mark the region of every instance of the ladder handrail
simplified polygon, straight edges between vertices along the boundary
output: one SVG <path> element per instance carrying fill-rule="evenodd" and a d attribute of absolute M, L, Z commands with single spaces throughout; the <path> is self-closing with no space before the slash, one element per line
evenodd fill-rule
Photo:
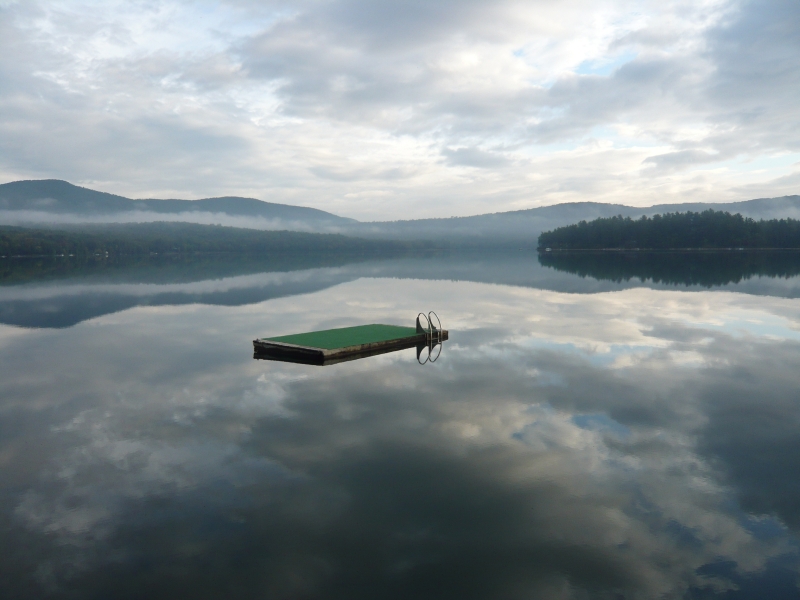
<path fill-rule="evenodd" d="M 418 333 L 425 333 L 430 334 L 430 326 L 431 328 L 430 322 L 427 316 L 423 313 L 418 313 L 416 321 L 416 329 Z M 422 327 L 419 320 L 420 316 L 424 318 L 428 327 L 425 328 Z"/>
<path fill-rule="evenodd" d="M 438 343 L 442 343 L 442 327 L 441 322 L 438 316 L 434 311 L 430 311 L 427 316 L 430 326 L 432 330 L 431 335 L 432 338 L 434 330 L 437 334 L 437 339 Z M 435 316 L 439 325 L 438 329 L 434 326 L 431 317 L 431 315 Z"/>
<path fill-rule="evenodd" d="M 430 362 L 435 362 L 441 355 L 443 344 L 442 324 L 438 316 L 434 311 L 430 311 L 426 316 L 424 313 L 418 313 L 416 321 L 416 329 L 417 333 L 425 333 L 426 344 L 418 346 L 417 353 L 417 359 L 420 364 L 424 364 Z M 423 348 L 427 348 L 428 354 L 424 361 L 420 359 Z M 435 357 L 432 356 L 432 352 L 438 345 L 438 351 Z M 427 327 L 423 327 L 420 321 L 421 316 L 427 325 Z M 434 326 L 432 317 L 436 318 L 439 327 Z"/>

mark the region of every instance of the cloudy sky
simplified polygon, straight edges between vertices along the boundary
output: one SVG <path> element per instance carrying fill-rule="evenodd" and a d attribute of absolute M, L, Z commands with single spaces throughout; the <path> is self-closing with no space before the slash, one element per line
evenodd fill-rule
<path fill-rule="evenodd" d="M 800 3 L 795 0 L 563 0 L 404 0 L 218 0 L 0 0 L 0 182 L 34 178 L 54 178 L 133 197 L 203 197 L 232 194 L 315 207 L 364 220 L 477 214 L 574 201 L 618 202 L 634 205 L 689 201 L 726 201 L 800 193 Z"/>

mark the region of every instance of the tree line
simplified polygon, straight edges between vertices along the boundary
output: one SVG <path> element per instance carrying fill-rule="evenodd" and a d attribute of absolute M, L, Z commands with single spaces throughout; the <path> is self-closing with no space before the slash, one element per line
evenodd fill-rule
<path fill-rule="evenodd" d="M 738 248 L 800 248 L 800 221 L 793 219 L 754 220 L 738 214 L 709 210 L 701 212 L 671 213 L 636 219 L 620 216 L 584 221 L 540 234 L 538 244 L 540 249 L 633 249 Z"/>
<path fill-rule="evenodd" d="M 15 256 L 123 256 L 178 253 L 229 252 L 251 254 L 269 254 L 293 252 L 314 253 L 328 252 L 364 254 L 368 255 L 394 253 L 405 249 L 405 245 L 397 242 L 367 240 L 340 235 L 282 231 L 266 231 L 210 225 L 179 223 L 149 223 L 94 226 L 67 229 L 37 228 L 0 226 L 0 256 L 10 257 Z"/>

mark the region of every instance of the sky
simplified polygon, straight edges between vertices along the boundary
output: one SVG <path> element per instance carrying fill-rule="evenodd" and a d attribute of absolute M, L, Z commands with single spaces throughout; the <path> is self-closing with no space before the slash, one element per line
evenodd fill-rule
<path fill-rule="evenodd" d="M 55 178 L 128 197 L 193 198 L 236 195 L 317 208 L 363 220 L 461 216 L 579 201 L 611 202 L 639 206 L 663 203 L 732 201 L 800 193 L 800 8 L 798 0 L 563 0 L 407 0 L 219 0 L 0 0 L 0 183 L 24 179 Z"/>

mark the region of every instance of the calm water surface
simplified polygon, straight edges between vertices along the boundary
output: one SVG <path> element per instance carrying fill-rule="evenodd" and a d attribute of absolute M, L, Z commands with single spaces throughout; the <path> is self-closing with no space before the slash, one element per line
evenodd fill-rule
<path fill-rule="evenodd" d="M 530 253 L 437 257 L 268 269 L 154 264 L 152 268 L 91 270 L 8 279 L 0 288 L 0 593 L 3 598 L 477 598 L 797 598 L 800 573 L 800 303 L 800 277 L 753 273 L 713 280 L 608 276 L 542 266 Z M 413 350 L 323 367 L 253 360 L 252 338 L 373 322 L 411 324 L 418 311 L 437 310 L 451 336 L 438 362 L 420 366 Z"/>

